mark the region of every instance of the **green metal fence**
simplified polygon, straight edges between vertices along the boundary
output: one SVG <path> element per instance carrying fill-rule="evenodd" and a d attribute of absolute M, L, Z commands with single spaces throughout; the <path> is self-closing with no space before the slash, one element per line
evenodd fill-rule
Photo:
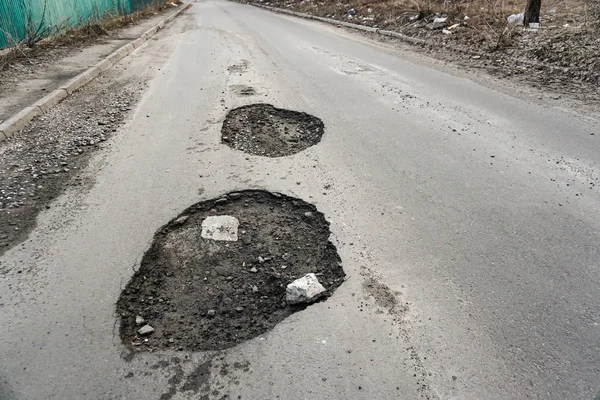
<path fill-rule="evenodd" d="M 60 30 L 69 27 L 74 27 L 97 20 L 110 14 L 126 14 L 137 11 L 146 6 L 158 0 L 0 0 L 0 49 L 8 47 L 25 39 L 30 31 L 36 31 L 40 28 Z"/>

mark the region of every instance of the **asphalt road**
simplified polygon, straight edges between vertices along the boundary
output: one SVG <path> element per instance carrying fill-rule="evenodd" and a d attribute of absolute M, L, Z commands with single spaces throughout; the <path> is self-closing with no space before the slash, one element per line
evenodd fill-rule
<path fill-rule="evenodd" d="M 225 1 L 200 1 L 169 29 L 128 58 L 114 78 L 151 71 L 152 82 L 127 125 L 93 161 L 85 172 L 94 182 L 87 188 L 70 188 L 40 218 L 28 241 L 8 251 L 0 260 L 6 272 L 0 279 L 0 398 L 7 399 L 179 399 L 183 398 L 302 399 L 593 399 L 600 390 L 599 195 L 600 124 L 595 119 L 508 93 L 510 86 L 473 77 L 336 27 L 292 18 Z M 226 351 L 215 353 L 155 352 L 129 357 L 119 338 L 115 303 L 157 229 L 192 204 L 233 190 L 259 188 L 286 193 L 313 203 L 327 216 L 348 280 L 328 299 L 286 319 L 271 332 Z M 313 114 L 324 120 L 326 132 L 321 143 L 297 155 L 275 159 L 247 155 L 220 144 L 220 127 L 227 109 L 259 101 Z M 403 307 L 388 309 L 364 283 L 373 280 L 388 287 Z M 239 96 L 236 84 L 255 88 L 255 96 Z"/>

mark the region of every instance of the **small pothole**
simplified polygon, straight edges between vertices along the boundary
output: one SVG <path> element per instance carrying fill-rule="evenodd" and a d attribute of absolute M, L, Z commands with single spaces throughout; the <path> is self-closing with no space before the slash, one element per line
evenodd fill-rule
<path fill-rule="evenodd" d="M 286 299 L 286 288 L 288 284 L 313 272 L 326 291 L 321 299 L 327 298 L 342 284 L 345 275 L 335 247 L 329 240 L 329 224 L 315 206 L 298 199 L 279 194 L 260 191 L 243 191 L 193 205 L 158 231 L 150 248 L 143 257 L 140 268 L 134 275 L 122 293 L 117 304 L 117 311 L 121 317 L 120 335 L 124 344 L 138 350 L 168 349 L 193 351 L 226 349 L 264 333 L 293 313 L 302 310 L 307 305 L 292 305 Z"/>
<path fill-rule="evenodd" d="M 242 73 L 247 71 L 250 64 L 247 60 L 242 60 L 238 63 L 230 65 L 227 69 L 229 73 Z"/>
<path fill-rule="evenodd" d="M 304 150 L 320 142 L 324 131 L 324 124 L 320 119 L 307 113 L 277 108 L 269 104 L 252 104 L 231 110 L 226 116 L 222 129 L 222 142 L 233 148 L 255 155 L 271 157 L 278 157 L 292 155 Z"/>
<path fill-rule="evenodd" d="M 256 95 L 256 91 L 253 87 L 245 85 L 230 85 L 230 89 L 237 95 L 242 97 L 247 96 L 251 96 Z"/>

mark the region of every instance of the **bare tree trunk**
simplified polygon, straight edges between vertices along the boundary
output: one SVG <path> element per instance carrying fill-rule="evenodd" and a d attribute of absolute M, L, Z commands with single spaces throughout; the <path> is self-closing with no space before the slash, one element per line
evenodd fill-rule
<path fill-rule="evenodd" d="M 528 0 L 524 15 L 523 24 L 526 27 L 528 27 L 530 23 L 540 23 L 540 18 L 541 0 Z"/>

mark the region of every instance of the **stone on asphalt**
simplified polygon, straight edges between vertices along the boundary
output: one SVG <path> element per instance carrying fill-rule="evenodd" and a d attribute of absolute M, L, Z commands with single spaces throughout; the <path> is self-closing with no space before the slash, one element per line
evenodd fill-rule
<path fill-rule="evenodd" d="M 201 237 L 205 239 L 209 239 L 217 241 L 238 241 L 238 231 L 239 223 L 238 219 L 232 216 L 224 215 L 220 216 L 208 216 L 202 223 L 202 228 Z"/>
<path fill-rule="evenodd" d="M 138 315 L 137 317 L 136 315 L 135 321 L 136 325 L 141 325 L 145 324 L 146 321 L 145 320 L 142 316 Z"/>
<path fill-rule="evenodd" d="M 311 303 L 317 300 L 326 290 L 320 283 L 314 273 L 310 273 L 296 280 L 289 284 L 286 289 L 286 301 L 290 304 Z"/>

